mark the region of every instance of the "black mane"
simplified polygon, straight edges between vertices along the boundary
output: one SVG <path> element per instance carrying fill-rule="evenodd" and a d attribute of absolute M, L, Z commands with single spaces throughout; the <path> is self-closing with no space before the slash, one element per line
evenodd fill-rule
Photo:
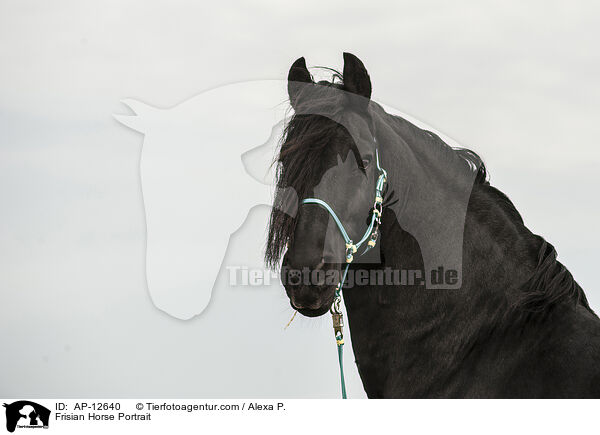
<path fill-rule="evenodd" d="M 519 312 L 538 313 L 547 312 L 556 305 L 565 303 L 575 305 L 580 304 L 591 311 L 583 289 L 579 286 L 567 268 L 557 260 L 557 252 L 554 247 L 542 237 L 531 233 L 524 224 L 522 217 L 510 199 L 503 192 L 485 182 L 480 188 L 484 193 L 487 199 L 497 205 L 511 223 L 519 228 L 520 233 L 536 247 L 537 254 L 536 267 L 528 281 L 522 286 L 520 295 L 513 304 L 512 308 Z"/>
<path fill-rule="evenodd" d="M 555 247 L 539 236 L 534 236 L 539 240 L 540 244 L 535 272 L 523 287 L 522 296 L 518 300 L 514 307 L 526 312 L 547 312 L 558 304 L 566 303 L 576 306 L 580 304 L 592 313 L 584 292 L 564 265 L 557 260 L 557 253 Z"/>

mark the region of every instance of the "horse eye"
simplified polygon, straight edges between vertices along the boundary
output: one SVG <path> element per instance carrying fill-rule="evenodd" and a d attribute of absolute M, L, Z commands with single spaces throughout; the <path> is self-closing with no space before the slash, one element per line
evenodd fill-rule
<path fill-rule="evenodd" d="M 362 159 L 362 169 L 367 169 L 369 166 L 371 162 L 371 158 L 369 157 Z"/>

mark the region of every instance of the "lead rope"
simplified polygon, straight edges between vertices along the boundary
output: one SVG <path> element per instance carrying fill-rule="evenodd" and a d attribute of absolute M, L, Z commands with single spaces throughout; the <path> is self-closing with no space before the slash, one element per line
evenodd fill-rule
<path fill-rule="evenodd" d="M 342 303 L 341 293 L 342 287 L 346 277 L 350 264 L 348 261 L 342 279 L 336 288 L 334 301 L 330 310 L 332 317 L 334 333 L 337 347 L 340 375 L 342 399 L 347 399 L 343 366 L 343 348 L 344 344 L 343 333 L 343 314 L 341 308 L 341 301 Z"/>
<path fill-rule="evenodd" d="M 380 174 L 376 184 L 375 198 L 370 225 L 359 242 L 355 244 L 349 237 L 341 221 L 330 206 L 324 201 L 317 198 L 307 198 L 302 201 L 303 204 L 314 204 L 319 205 L 327 210 L 334 220 L 339 229 L 346 244 L 346 266 L 342 278 L 336 287 L 334 300 L 330 309 L 332 316 L 334 334 L 337 346 L 341 385 L 342 398 L 347 399 L 344 373 L 343 368 L 343 347 L 344 343 L 343 334 L 343 314 L 341 309 L 342 299 L 342 289 L 350 266 L 359 247 L 368 239 L 367 248 L 359 255 L 363 255 L 375 246 L 378 240 L 379 230 L 383 208 L 383 192 L 385 184 L 387 180 L 387 172 L 380 165 L 378 151 L 376 149 L 376 163 Z"/>

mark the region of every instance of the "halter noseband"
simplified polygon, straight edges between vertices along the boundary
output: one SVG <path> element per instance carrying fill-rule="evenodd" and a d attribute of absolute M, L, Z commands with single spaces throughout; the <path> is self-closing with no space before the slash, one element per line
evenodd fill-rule
<path fill-rule="evenodd" d="M 366 249 L 360 254 L 362 256 L 376 245 L 378 238 L 383 208 L 383 192 L 387 178 L 387 171 L 380 166 L 378 150 L 376 148 L 376 162 L 379 175 L 376 185 L 375 192 L 375 197 L 370 224 L 359 242 L 355 244 L 349 236 L 344 226 L 332 208 L 323 200 L 316 198 L 307 198 L 302 201 L 302 204 L 315 204 L 320 206 L 326 210 L 331 216 L 336 224 L 346 244 L 346 250 L 345 254 L 346 264 L 342 277 L 336 288 L 334 300 L 330 309 L 333 321 L 333 327 L 337 345 L 341 379 L 342 397 L 346 400 L 346 393 L 343 369 L 343 315 L 341 309 L 341 293 L 350 265 L 354 259 L 354 255 L 363 244 L 368 240 Z M 373 142 L 377 143 L 375 137 Z"/>

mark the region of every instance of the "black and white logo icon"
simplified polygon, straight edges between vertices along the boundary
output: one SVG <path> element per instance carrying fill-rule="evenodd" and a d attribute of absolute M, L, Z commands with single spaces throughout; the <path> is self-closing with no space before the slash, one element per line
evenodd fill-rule
<path fill-rule="evenodd" d="M 6 409 L 6 429 L 10 432 L 14 432 L 16 428 L 24 428 L 28 429 L 33 428 L 48 428 L 50 414 L 50 410 L 43 406 L 31 401 L 21 400 L 23 401 L 17 401 L 10 404 L 2 404 Z"/>

